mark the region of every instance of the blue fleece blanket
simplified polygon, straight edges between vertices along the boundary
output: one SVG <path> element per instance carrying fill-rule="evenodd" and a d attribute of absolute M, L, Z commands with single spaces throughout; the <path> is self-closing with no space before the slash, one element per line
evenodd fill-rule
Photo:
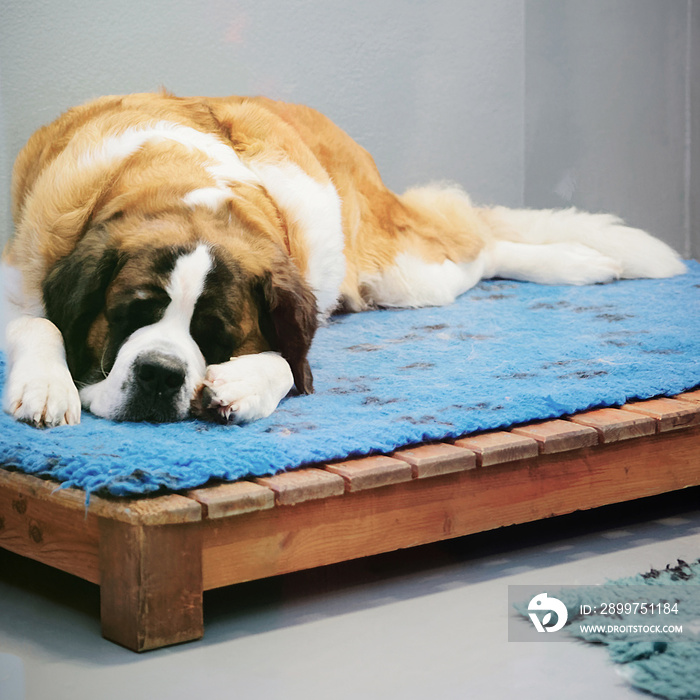
<path fill-rule="evenodd" d="M 214 481 L 269 475 L 311 463 L 393 450 L 397 447 L 570 414 L 595 407 L 620 405 L 629 400 L 676 394 L 700 385 L 700 264 L 691 261 L 689 274 L 666 280 L 623 281 L 588 287 L 553 287 L 499 280 L 481 283 L 448 307 L 413 310 L 386 310 L 336 317 L 317 333 L 310 357 L 315 379 L 316 394 L 286 398 L 272 417 L 245 426 L 222 426 L 195 421 L 160 425 L 115 423 L 84 414 L 80 425 L 41 431 L 0 415 L 0 463 L 30 473 L 51 476 L 69 486 L 121 496 L 196 487 Z"/>

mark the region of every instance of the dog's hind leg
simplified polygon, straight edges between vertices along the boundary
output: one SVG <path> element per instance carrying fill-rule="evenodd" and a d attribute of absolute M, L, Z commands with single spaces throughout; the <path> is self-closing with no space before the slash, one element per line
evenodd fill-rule
<path fill-rule="evenodd" d="M 685 266 L 677 253 L 662 241 L 641 230 L 626 226 L 619 218 L 608 214 L 590 214 L 573 208 L 560 210 L 521 210 L 497 207 L 479 210 L 491 233 L 490 258 L 492 276 L 499 276 L 551 284 L 585 284 L 609 281 L 616 278 L 663 278 L 685 273 Z"/>
<path fill-rule="evenodd" d="M 465 193 L 455 185 L 431 185 L 410 190 L 400 197 L 390 194 L 386 200 L 386 211 L 390 214 L 382 216 L 382 229 L 364 238 L 360 259 L 368 261 L 358 278 L 363 297 L 373 305 L 384 307 L 417 307 L 446 305 L 479 282 L 484 276 L 487 269 L 487 259 L 484 254 L 486 227 Z"/>
<path fill-rule="evenodd" d="M 446 259 L 441 262 L 429 262 L 411 253 L 405 252 L 396 255 L 392 265 L 377 273 L 363 276 L 362 281 L 364 292 L 376 306 L 384 307 L 415 308 L 429 306 L 440 306 L 452 303 L 458 296 L 478 283 L 484 277 L 485 263 L 483 256 L 479 256 L 471 262 L 459 263 Z"/>
<path fill-rule="evenodd" d="M 609 282 L 622 276 L 623 266 L 619 261 L 598 252 L 592 248 L 578 243 L 531 244 L 506 241 L 494 241 L 488 248 L 486 277 L 497 277 L 555 285 L 583 285 Z"/>

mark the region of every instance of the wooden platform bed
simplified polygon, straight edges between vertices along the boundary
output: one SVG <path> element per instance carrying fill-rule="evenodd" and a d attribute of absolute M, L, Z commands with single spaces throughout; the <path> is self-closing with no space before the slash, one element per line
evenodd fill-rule
<path fill-rule="evenodd" d="M 0 546 L 100 585 L 103 636 L 136 652 L 200 638 L 203 634 L 202 591 L 252 580 L 676 490 L 700 484 L 700 390 L 669 399 L 658 399 L 579 414 L 573 417 L 397 451 L 392 454 L 316 466 L 267 478 L 197 489 L 183 494 L 129 499 L 92 498 L 86 511 L 84 492 L 73 489 L 56 490 L 56 483 L 0 468 Z"/>

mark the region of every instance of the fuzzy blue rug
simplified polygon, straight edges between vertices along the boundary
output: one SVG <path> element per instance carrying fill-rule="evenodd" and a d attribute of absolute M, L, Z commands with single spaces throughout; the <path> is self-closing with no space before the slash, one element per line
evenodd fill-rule
<path fill-rule="evenodd" d="M 448 307 L 394 311 L 387 310 L 337 317 L 317 333 L 310 357 L 316 388 L 315 395 L 287 398 L 270 418 L 245 426 L 221 426 L 194 421 L 161 425 L 113 423 L 84 413 L 80 425 L 40 431 L 0 415 L 0 463 L 30 473 L 50 476 L 86 491 L 126 495 L 192 488 L 216 479 L 231 480 L 276 473 L 310 463 L 392 450 L 400 446 L 566 415 L 594 407 L 620 405 L 629 400 L 676 394 L 700 384 L 700 263 L 691 262 L 689 274 L 666 280 L 625 281 L 588 287 L 550 287 L 500 280 L 483 282 Z"/>

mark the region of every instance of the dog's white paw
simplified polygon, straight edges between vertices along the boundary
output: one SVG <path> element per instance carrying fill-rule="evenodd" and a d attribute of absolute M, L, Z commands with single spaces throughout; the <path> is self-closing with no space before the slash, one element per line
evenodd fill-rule
<path fill-rule="evenodd" d="M 193 403 L 195 414 L 221 422 L 232 423 L 244 423 L 254 421 L 269 416 L 293 386 L 293 377 L 288 362 L 277 353 L 267 352 L 259 354 L 243 355 L 224 363 L 208 366 L 203 385 Z"/>
<path fill-rule="evenodd" d="M 619 278 L 623 272 L 623 265 L 612 257 L 601 253 L 589 246 L 578 242 L 538 243 L 526 243 L 506 241 L 496 241 L 489 249 L 489 262 L 486 274 L 490 277 L 495 276 L 552 285 L 584 285 L 609 282 Z"/>
<path fill-rule="evenodd" d="M 25 422 L 37 427 L 50 427 L 79 424 L 81 414 L 81 404 L 78 391 L 65 364 L 55 363 L 42 366 L 21 360 L 13 365 L 8 378 L 3 401 L 4 410 L 18 420 Z"/>
<path fill-rule="evenodd" d="M 610 282 L 621 277 L 623 272 L 623 267 L 620 262 L 593 249 L 583 244 L 577 243 L 559 243 L 548 246 L 550 258 L 547 262 L 549 263 L 552 277 L 551 283 L 558 284 L 585 285 Z"/>

